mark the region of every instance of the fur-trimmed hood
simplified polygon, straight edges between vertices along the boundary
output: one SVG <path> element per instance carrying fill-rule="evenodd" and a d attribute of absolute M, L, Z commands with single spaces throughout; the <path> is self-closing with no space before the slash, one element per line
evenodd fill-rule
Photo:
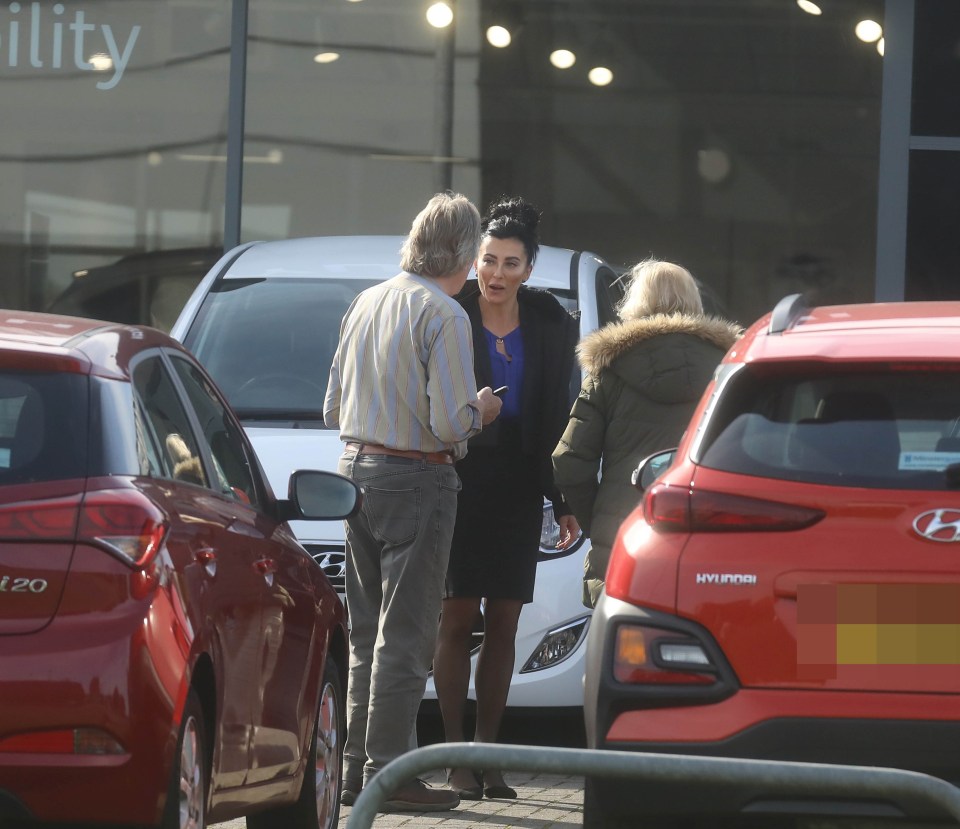
<path fill-rule="evenodd" d="M 743 333 L 742 327 L 717 317 L 676 314 L 658 314 L 633 320 L 608 324 L 586 336 L 578 346 L 577 352 L 580 365 L 586 372 L 596 375 L 612 365 L 617 359 L 637 344 L 666 334 L 682 334 L 696 337 L 726 352 Z"/>
<path fill-rule="evenodd" d="M 607 325 L 584 338 L 578 347 L 580 364 L 588 374 L 598 378 L 607 373 L 615 375 L 625 384 L 648 399 L 664 405 L 682 404 L 698 399 L 717 364 L 743 331 L 739 326 L 715 317 L 675 314 L 651 316 Z"/>

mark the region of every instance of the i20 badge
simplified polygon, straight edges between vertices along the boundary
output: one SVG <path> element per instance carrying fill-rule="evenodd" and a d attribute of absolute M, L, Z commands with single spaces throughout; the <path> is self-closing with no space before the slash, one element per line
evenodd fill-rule
<path fill-rule="evenodd" d="M 929 540 L 939 542 L 960 542 L 960 509 L 948 508 L 940 508 L 921 513 L 914 520 L 912 525 L 915 532 L 922 537 Z"/>
<path fill-rule="evenodd" d="M 0 579 L 0 592 L 39 593 L 45 591 L 48 586 L 48 582 L 44 579 L 40 578 L 16 577 L 11 577 L 7 575 L 3 575 Z"/>

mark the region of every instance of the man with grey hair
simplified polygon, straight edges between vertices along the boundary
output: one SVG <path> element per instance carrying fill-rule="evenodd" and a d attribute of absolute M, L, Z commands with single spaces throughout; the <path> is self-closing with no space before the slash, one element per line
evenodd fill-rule
<path fill-rule="evenodd" d="M 498 415 L 502 404 L 489 387 L 476 391 L 471 327 L 468 316 L 452 297 L 462 289 L 480 244 L 480 216 L 475 206 L 463 195 L 446 193 L 435 195 L 417 216 L 401 249 L 401 274 L 360 293 L 345 313 L 324 403 L 324 424 L 339 429 L 346 446 L 337 469 L 365 488 L 360 514 L 346 521 L 346 599 L 351 621 L 343 802 L 352 805 L 360 789 L 387 763 L 408 750 L 433 653 L 460 486 L 454 462 L 465 455 L 467 440 Z M 383 805 L 388 811 L 441 811 L 459 805 L 457 793 L 416 780 L 393 792 Z"/>

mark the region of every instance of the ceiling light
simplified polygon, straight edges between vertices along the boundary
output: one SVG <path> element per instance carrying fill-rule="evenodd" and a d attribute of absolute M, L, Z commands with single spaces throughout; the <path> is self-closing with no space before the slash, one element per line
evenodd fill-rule
<path fill-rule="evenodd" d="M 555 67 L 561 69 L 566 69 L 572 67 L 576 61 L 576 56 L 572 51 L 565 49 L 558 49 L 550 53 L 549 59 L 551 64 Z"/>
<path fill-rule="evenodd" d="M 818 16 L 822 14 L 821 8 L 811 0 L 797 0 L 797 4 L 800 9 L 809 14 Z"/>
<path fill-rule="evenodd" d="M 340 54 L 336 52 L 322 52 L 315 55 L 313 61 L 319 64 L 326 64 L 334 62 L 340 58 Z"/>
<path fill-rule="evenodd" d="M 491 45 L 497 48 L 504 48 L 510 45 L 512 38 L 509 30 L 502 26 L 496 25 L 489 27 L 486 32 L 486 39 Z"/>
<path fill-rule="evenodd" d="M 884 37 L 880 37 L 877 41 L 876 46 L 878 52 L 881 57 L 884 56 L 885 48 L 885 41 Z"/>
<path fill-rule="evenodd" d="M 588 74 L 588 78 L 593 85 L 600 86 L 605 86 L 610 84 L 613 79 L 613 74 L 611 70 L 605 67 L 599 66 L 591 69 Z"/>
<path fill-rule="evenodd" d="M 114 66 L 112 58 L 104 53 L 97 53 L 92 55 L 91 55 L 88 62 L 93 66 L 94 70 L 101 71 L 105 71 L 110 69 Z"/>
<path fill-rule="evenodd" d="M 855 28 L 855 35 L 862 41 L 868 43 L 872 43 L 878 40 L 882 35 L 882 28 L 879 23 L 869 19 L 859 21 Z"/>
<path fill-rule="evenodd" d="M 450 25 L 453 21 L 453 10 L 444 2 L 437 2 L 430 6 L 426 13 L 427 22 L 432 26 L 436 28 L 444 28 Z"/>

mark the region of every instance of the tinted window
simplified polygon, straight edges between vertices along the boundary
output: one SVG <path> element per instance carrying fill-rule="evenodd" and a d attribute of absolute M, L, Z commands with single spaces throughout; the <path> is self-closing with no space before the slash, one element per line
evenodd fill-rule
<path fill-rule="evenodd" d="M 824 376 L 820 370 L 769 376 L 748 368 L 733 375 L 723 393 L 707 432 L 700 462 L 706 467 L 751 475 L 826 484 L 888 488 L 949 489 L 947 468 L 960 462 L 960 372 L 924 369 L 864 371 Z"/>
<path fill-rule="evenodd" d="M 88 439 L 87 435 L 89 386 L 87 376 L 77 374 L 0 372 L 0 485 L 85 477 L 87 467 Z"/>
<path fill-rule="evenodd" d="M 322 422 L 322 408 L 332 360 L 338 341 L 341 320 L 349 305 L 360 291 L 376 283 L 370 280 L 271 279 L 267 280 L 222 280 L 206 298 L 200 312 L 185 341 L 213 378 L 240 417 L 285 417 L 309 419 Z"/>
<path fill-rule="evenodd" d="M 187 392 L 212 455 L 218 491 L 247 504 L 256 504 L 258 500 L 247 454 L 240 432 L 240 427 L 233 423 L 208 381 L 197 368 L 181 358 L 174 358 L 172 362 Z"/>
<path fill-rule="evenodd" d="M 134 385 L 139 396 L 142 409 L 146 414 L 152 434 L 151 438 L 159 449 L 157 453 L 162 463 L 162 476 L 205 486 L 207 482 L 197 443 L 190 426 L 189 420 L 161 358 L 157 356 L 145 360 L 136 367 L 133 373 Z"/>

